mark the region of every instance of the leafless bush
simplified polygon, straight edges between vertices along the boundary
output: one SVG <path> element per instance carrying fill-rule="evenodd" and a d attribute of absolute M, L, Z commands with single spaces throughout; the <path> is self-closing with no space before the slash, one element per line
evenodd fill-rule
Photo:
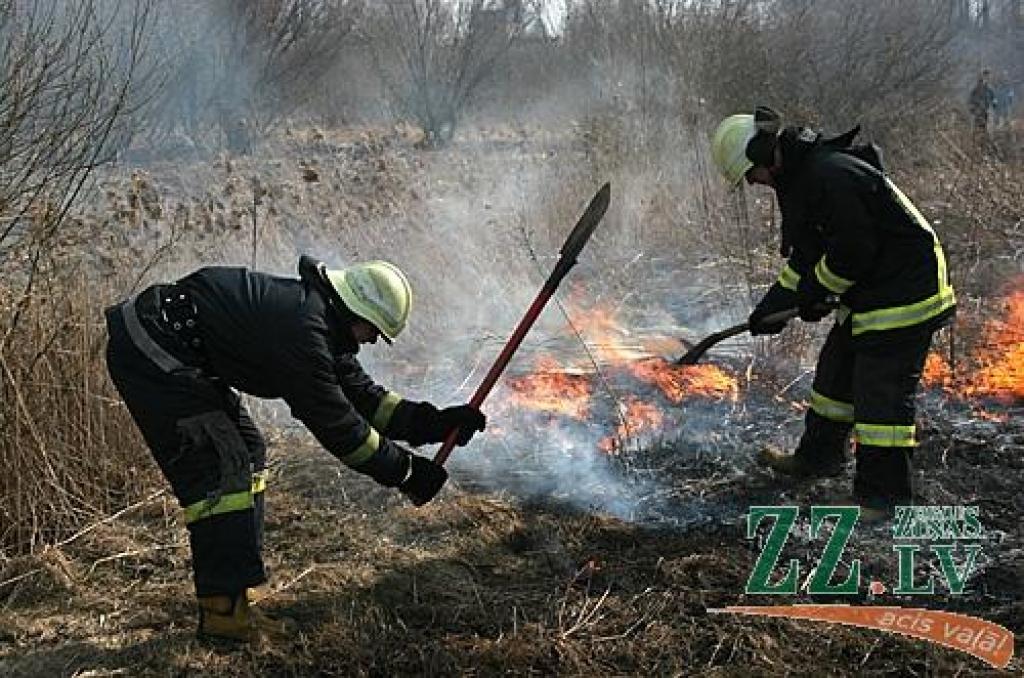
<path fill-rule="evenodd" d="M 112 408 L 99 354 L 102 343 L 95 282 L 76 272 L 88 249 L 89 238 L 67 214 L 98 165 L 112 157 L 120 133 L 140 94 L 138 76 L 145 31 L 152 17 L 150 2 L 21 2 L 9 0 L 0 3 L 0 246 L 0 463 L 6 470 L 0 482 L 0 547 L 26 550 L 81 522 L 84 517 L 130 492 L 140 478 L 118 453 L 132 434 L 122 410 Z"/>
<path fill-rule="evenodd" d="M 54 234 L 68 208 L 95 167 L 111 157 L 117 135 L 133 101 L 143 31 L 151 16 L 150 3 L 132 3 L 129 10 L 95 2 L 63 3 L 56 0 L 24 3 L 13 0 L 2 0 L 0 10 L 0 151 L 0 258 L 7 254 L 14 241 L 47 242 Z"/>
<path fill-rule="evenodd" d="M 953 42 L 957 31 L 948 3 L 935 0 L 883 1 L 806 0 L 799 2 L 759 2 L 745 0 L 731 3 L 663 2 L 658 4 L 657 40 L 660 50 L 697 92 L 721 114 L 750 109 L 756 102 L 770 103 L 809 122 L 823 122 L 836 127 L 864 123 L 876 136 L 894 129 L 905 131 L 921 121 L 934 120 L 945 101 L 956 64 Z"/>
<path fill-rule="evenodd" d="M 155 28 L 155 60 L 165 72 L 165 86 L 159 100 L 148 112 L 148 139 L 161 150 L 173 145 L 193 148 L 211 145 L 246 152 L 257 135 L 299 109 L 318 93 L 322 76 L 337 58 L 362 10 L 362 0 L 228 0 L 212 3 L 201 0 L 176 1 L 174 12 L 167 12 Z"/>
<path fill-rule="evenodd" d="M 396 0 L 385 4 L 373 21 L 367 24 L 367 33 L 376 66 L 385 90 L 397 113 L 413 118 L 425 132 L 425 144 L 432 147 L 441 146 L 450 141 L 465 108 L 484 81 L 495 74 L 510 48 L 521 35 L 526 24 L 526 3 L 521 0 L 475 0 L 454 4 L 436 0 Z M 397 63 L 391 52 L 397 53 Z"/>

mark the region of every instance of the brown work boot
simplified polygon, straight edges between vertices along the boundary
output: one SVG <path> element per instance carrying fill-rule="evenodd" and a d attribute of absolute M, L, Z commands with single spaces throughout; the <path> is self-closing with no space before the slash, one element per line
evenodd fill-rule
<path fill-rule="evenodd" d="M 199 596 L 199 624 L 197 635 L 200 639 L 213 640 L 225 640 L 254 643 L 262 639 L 272 641 L 282 640 L 287 636 L 289 628 L 287 622 L 273 620 L 251 607 L 247 593 L 243 592 L 233 597 L 228 595 Z"/>
<path fill-rule="evenodd" d="M 874 496 L 859 496 L 855 493 L 854 499 L 860 505 L 860 523 L 871 526 L 893 521 L 895 517 L 895 507 L 898 505 L 902 506 L 911 504 L 912 500 L 908 498 L 902 499 L 894 497 Z"/>
<path fill-rule="evenodd" d="M 862 505 L 860 508 L 860 523 L 871 526 L 880 525 L 887 521 L 892 520 L 894 513 L 891 507 L 866 506 Z"/>
<path fill-rule="evenodd" d="M 246 642 L 253 642 L 257 640 L 258 635 L 250 617 L 247 597 L 244 592 L 233 597 L 228 595 L 198 596 L 199 614 L 199 622 L 197 636 L 202 639 L 228 640 Z"/>
<path fill-rule="evenodd" d="M 827 463 L 810 463 L 803 457 L 785 451 L 775 447 L 768 447 L 759 451 L 757 459 L 760 464 L 769 468 L 776 472 L 792 478 L 801 479 L 808 479 L 837 476 L 843 472 L 843 462 L 831 461 Z"/>

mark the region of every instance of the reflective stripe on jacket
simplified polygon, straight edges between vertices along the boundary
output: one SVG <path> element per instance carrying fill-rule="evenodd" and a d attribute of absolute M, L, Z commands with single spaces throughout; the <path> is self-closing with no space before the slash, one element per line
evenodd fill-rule
<path fill-rule="evenodd" d="M 784 173 L 776 189 L 782 216 L 783 239 L 790 249 L 789 258 L 777 281 L 779 286 L 796 291 L 803 276 L 813 275 L 817 284 L 840 297 L 844 315 L 850 315 L 854 337 L 879 336 L 889 331 L 944 324 L 955 311 L 955 294 L 949 281 L 944 251 L 932 227 L 916 207 L 885 174 L 846 149 L 834 147 L 809 131 L 790 127 L 780 138 Z"/>

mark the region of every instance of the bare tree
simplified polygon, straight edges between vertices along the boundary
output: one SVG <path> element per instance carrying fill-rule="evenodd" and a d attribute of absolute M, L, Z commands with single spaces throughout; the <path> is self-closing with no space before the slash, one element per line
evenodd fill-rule
<path fill-rule="evenodd" d="M 385 92 L 399 114 L 413 119 L 424 129 L 426 146 L 439 147 L 450 141 L 460 118 L 483 82 L 497 72 L 511 47 L 521 35 L 530 18 L 529 9 L 523 0 L 469 0 L 459 3 L 450 3 L 443 0 L 395 0 L 384 5 L 367 25 L 366 33 Z"/>
<path fill-rule="evenodd" d="M 740 0 L 728 3 L 669 2 L 660 2 L 661 19 L 658 23 L 657 44 L 700 97 L 708 99 L 717 114 L 749 109 L 756 103 L 766 102 L 810 120 L 827 119 L 830 126 L 864 122 L 880 133 L 906 125 L 910 121 L 934 117 L 948 95 L 957 64 L 952 43 L 956 37 L 955 16 L 947 2 L 938 0 Z"/>
<path fill-rule="evenodd" d="M 14 244 L 31 245 L 34 262 L 56 235 L 67 212 L 96 166 L 112 158 L 138 92 L 138 67 L 143 55 L 143 35 L 152 18 L 151 1 L 125 3 L 86 1 L 67 3 L 56 0 L 0 0 L 0 165 L 0 267 Z"/>
<path fill-rule="evenodd" d="M 222 0 L 213 4 L 203 0 L 180 0 L 173 15 L 165 15 L 156 30 L 167 80 L 161 101 L 153 109 L 152 140 L 160 146 L 174 135 L 184 135 L 185 143 L 198 145 L 206 132 L 218 132 L 216 140 L 239 152 L 246 150 L 252 137 L 302 106 L 316 91 L 321 78 L 335 60 L 362 11 L 363 0 Z"/>

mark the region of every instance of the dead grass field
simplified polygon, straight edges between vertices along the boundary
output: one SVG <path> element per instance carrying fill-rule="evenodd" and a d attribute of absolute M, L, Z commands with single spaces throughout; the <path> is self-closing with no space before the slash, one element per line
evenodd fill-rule
<path fill-rule="evenodd" d="M 173 501 L 162 493 L 61 546 L 7 564 L 1 579 L 23 578 L 0 589 L 0 673 L 13 676 L 200 675 L 823 675 L 976 675 L 988 672 L 978 660 L 913 639 L 823 624 L 751 619 L 707 612 L 723 605 L 776 603 L 741 593 L 758 551 L 745 537 L 742 510 L 692 527 L 625 521 L 548 502 L 523 502 L 507 495 L 472 491 L 472 477 L 453 482 L 440 501 L 421 510 L 341 468 L 301 436 L 278 439 L 272 447 L 273 472 L 268 496 L 267 561 L 272 574 L 258 607 L 291 623 L 293 637 L 253 648 L 213 648 L 196 641 L 185 537 Z M 977 615 L 1012 628 L 1021 640 L 1024 610 L 1018 480 L 1005 472 L 1017 466 L 1023 440 L 1019 422 L 991 426 L 966 423 L 957 407 L 933 402 L 928 445 L 921 454 L 925 493 L 936 503 L 954 500 L 980 504 L 986 532 L 999 537 L 985 545 L 983 562 L 963 598 L 939 594 L 924 605 Z M 787 488 L 756 469 L 736 449 L 729 452 L 734 473 L 695 482 L 686 447 L 650 452 L 645 462 L 655 466 L 671 454 L 679 460 L 678 477 L 665 483 L 718 505 L 844 503 L 848 479 Z M 887 582 L 896 578 L 886 527 L 856 533 L 846 557 L 860 557 Z M 782 557 L 814 558 L 822 545 L 794 539 Z M 922 604 L 885 595 L 868 603 Z"/>

